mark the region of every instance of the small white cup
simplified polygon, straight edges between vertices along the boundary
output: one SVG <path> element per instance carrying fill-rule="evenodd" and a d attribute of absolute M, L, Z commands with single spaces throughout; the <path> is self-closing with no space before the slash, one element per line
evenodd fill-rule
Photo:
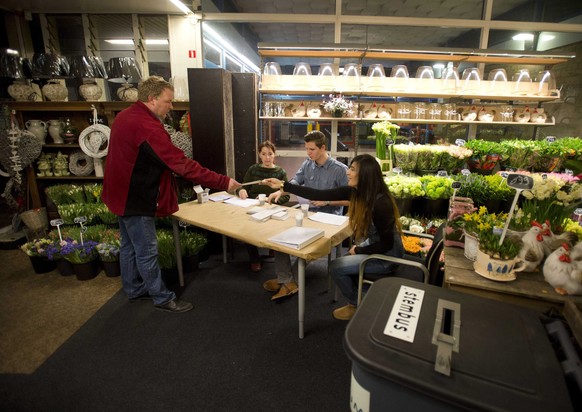
<path fill-rule="evenodd" d="M 303 213 L 301 212 L 297 212 L 295 216 L 296 224 L 297 227 L 301 227 L 303 224 Z"/>
<path fill-rule="evenodd" d="M 263 206 L 265 204 L 266 198 L 266 194 L 259 194 L 258 197 L 259 202 L 259 206 Z"/>
<path fill-rule="evenodd" d="M 301 204 L 301 210 L 303 214 L 304 217 L 308 217 L 309 205 L 310 204 Z"/>

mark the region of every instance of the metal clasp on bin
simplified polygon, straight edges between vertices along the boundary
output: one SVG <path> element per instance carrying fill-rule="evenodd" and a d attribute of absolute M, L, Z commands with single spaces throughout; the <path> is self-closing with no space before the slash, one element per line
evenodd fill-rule
<path fill-rule="evenodd" d="M 460 332 L 460 304 L 458 303 L 439 299 L 437 306 L 434 329 L 433 332 L 432 343 L 437 346 L 437 352 L 435 362 L 435 371 L 450 377 L 450 372 L 452 360 L 452 352 L 459 352 Z"/>

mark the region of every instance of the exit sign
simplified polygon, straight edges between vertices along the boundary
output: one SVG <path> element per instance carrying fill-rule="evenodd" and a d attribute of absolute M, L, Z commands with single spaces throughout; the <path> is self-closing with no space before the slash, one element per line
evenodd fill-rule
<path fill-rule="evenodd" d="M 188 50 L 188 57 L 191 58 L 196 58 L 196 50 Z"/>

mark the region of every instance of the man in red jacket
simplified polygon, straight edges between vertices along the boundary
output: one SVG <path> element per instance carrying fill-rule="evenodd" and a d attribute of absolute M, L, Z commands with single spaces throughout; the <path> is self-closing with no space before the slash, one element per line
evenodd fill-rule
<path fill-rule="evenodd" d="M 173 86 L 159 77 L 152 76 L 139 85 L 137 102 L 117 115 L 112 125 L 103 184 L 102 200 L 111 211 L 118 216 L 121 236 L 120 258 L 123 289 L 131 301 L 151 299 L 157 309 L 177 313 L 192 310 L 192 304 L 177 299 L 175 294 L 167 288 L 162 279 L 158 261 L 158 249 L 155 224 L 155 217 L 169 216 L 178 210 L 178 204 L 174 174 L 210 188 L 232 192 L 241 186 L 237 181 L 203 167 L 197 162 L 187 158 L 181 150 L 173 145 L 170 137 L 163 126 L 163 120 L 172 107 L 174 95 Z"/>

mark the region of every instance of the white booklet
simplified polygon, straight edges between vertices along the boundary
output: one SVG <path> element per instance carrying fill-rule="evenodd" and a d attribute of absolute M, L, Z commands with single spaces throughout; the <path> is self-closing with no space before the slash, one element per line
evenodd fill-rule
<path fill-rule="evenodd" d="M 283 245 L 295 249 L 300 249 L 312 243 L 318 239 L 324 236 L 325 231 L 321 229 L 294 226 L 268 239 L 269 241 Z"/>
<path fill-rule="evenodd" d="M 309 219 L 315 221 L 323 223 L 335 225 L 339 226 L 346 222 L 348 218 L 347 216 L 343 216 L 321 212 L 317 212 L 309 217 Z"/>

